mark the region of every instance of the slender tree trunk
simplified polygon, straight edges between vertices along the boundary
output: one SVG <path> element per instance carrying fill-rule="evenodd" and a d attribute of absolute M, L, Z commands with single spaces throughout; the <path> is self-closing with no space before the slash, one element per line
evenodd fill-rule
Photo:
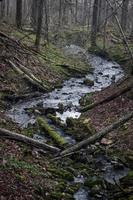
<path fill-rule="evenodd" d="M 37 22 L 38 20 L 37 29 L 36 38 L 35 45 L 37 49 L 39 49 L 41 40 L 41 32 L 42 28 L 43 16 L 43 10 L 44 0 L 39 0 L 38 7 L 38 18 Z"/>
<path fill-rule="evenodd" d="M 76 0 L 75 3 L 75 22 L 77 25 L 78 21 L 78 0 Z"/>
<path fill-rule="evenodd" d="M 59 0 L 59 21 L 58 19 L 59 27 L 60 27 L 62 23 L 62 0 Z"/>
<path fill-rule="evenodd" d="M 90 27 L 91 16 L 91 12 L 92 0 L 89 0 L 89 4 L 88 15 L 88 31 Z"/>
<path fill-rule="evenodd" d="M 49 42 L 49 38 L 48 34 L 49 30 L 49 9 L 48 0 L 43 1 L 46 3 L 44 3 L 45 13 L 45 30 L 44 39 L 48 42 Z"/>
<path fill-rule="evenodd" d="M 16 23 L 18 29 L 19 27 L 19 30 L 22 26 L 22 0 L 16 0 Z"/>
<path fill-rule="evenodd" d="M 102 10 L 102 1 L 104 0 L 99 0 L 98 11 L 98 17 L 97 21 L 98 19 L 97 26 L 97 32 L 101 31 L 100 30 L 101 19 L 101 15 L 103 11 Z"/>
<path fill-rule="evenodd" d="M 123 0 L 122 8 L 121 21 L 121 25 L 122 29 L 126 32 L 127 24 L 127 18 L 128 12 L 129 0 Z"/>
<path fill-rule="evenodd" d="M 83 12 L 83 25 L 86 25 L 87 14 L 88 8 L 88 0 L 84 0 L 84 4 L 83 7 L 84 5 Z"/>
<path fill-rule="evenodd" d="M 93 9 L 92 23 L 91 32 L 91 47 L 92 47 L 96 46 L 96 42 L 97 30 L 97 25 L 98 11 L 99 0 L 94 0 Z"/>
<path fill-rule="evenodd" d="M 37 13 L 38 9 L 37 11 L 38 5 L 37 0 L 32 0 L 32 4 L 31 13 L 31 24 L 34 30 L 35 32 L 37 28 Z"/>

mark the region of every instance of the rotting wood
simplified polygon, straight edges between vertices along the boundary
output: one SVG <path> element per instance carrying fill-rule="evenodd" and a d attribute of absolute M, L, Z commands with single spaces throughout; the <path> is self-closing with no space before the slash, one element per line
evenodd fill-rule
<path fill-rule="evenodd" d="M 82 141 L 67 149 L 61 152 L 60 155 L 61 156 L 65 155 L 78 150 L 82 148 L 88 146 L 86 145 L 92 144 L 99 140 L 110 132 L 119 127 L 125 123 L 132 118 L 133 118 L 133 111 L 129 113 L 125 115 L 124 115 L 115 122 L 112 124 L 108 126 L 101 131 L 86 139 Z"/>
<path fill-rule="evenodd" d="M 41 142 L 38 141 L 23 135 L 13 132 L 10 131 L 5 129 L 0 128 L 0 138 L 12 140 L 21 142 L 26 144 L 40 149 L 47 150 L 54 153 L 58 153 L 60 150 L 59 148 L 51 146 L 45 143 Z"/>

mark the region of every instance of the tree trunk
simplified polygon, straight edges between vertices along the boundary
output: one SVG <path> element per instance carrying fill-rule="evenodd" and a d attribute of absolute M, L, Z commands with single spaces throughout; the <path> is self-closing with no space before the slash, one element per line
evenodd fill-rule
<path fill-rule="evenodd" d="M 102 1 L 104 0 L 99 0 L 98 11 L 98 17 L 97 21 L 98 19 L 97 26 L 97 32 L 100 32 L 101 19 L 101 15 L 103 10 L 102 9 Z"/>
<path fill-rule="evenodd" d="M 43 16 L 43 10 L 44 0 L 39 0 L 38 7 L 38 17 L 37 24 L 38 22 L 37 27 L 36 39 L 35 44 L 36 48 L 39 49 L 41 40 L 41 32 L 42 28 Z"/>
<path fill-rule="evenodd" d="M 45 41 L 49 42 L 49 34 L 48 36 L 49 28 L 49 9 L 48 0 L 43 1 L 46 3 L 44 3 L 45 15 L 45 27 L 44 40 L 47 40 Z"/>
<path fill-rule="evenodd" d="M 75 4 L 75 22 L 77 25 L 78 21 L 78 0 L 74 0 L 76 1 Z"/>
<path fill-rule="evenodd" d="M 22 0 L 16 0 L 16 23 L 18 29 L 19 27 L 19 30 L 22 26 Z"/>
<path fill-rule="evenodd" d="M 132 118 L 133 118 L 133 111 L 125 115 L 112 124 L 106 127 L 106 128 L 92 136 L 87 139 L 84 140 L 69 148 L 61 152 L 60 155 L 62 156 L 69 153 L 76 151 L 82 148 L 82 147 L 86 147 L 87 145 L 92 144 L 99 140 L 110 132 L 119 127 L 125 123 Z"/>
<path fill-rule="evenodd" d="M 96 46 L 96 42 L 97 30 L 97 24 L 98 14 L 98 10 L 99 0 L 94 0 L 93 9 L 92 23 L 91 32 L 91 47 L 95 47 Z"/>
<path fill-rule="evenodd" d="M 88 8 L 88 0 L 84 0 L 84 4 L 83 7 L 84 5 L 83 12 L 83 25 L 86 25 L 87 14 Z"/>
<path fill-rule="evenodd" d="M 34 30 L 35 32 L 37 28 L 37 13 L 38 9 L 37 11 L 38 4 L 37 0 L 32 0 L 32 4 L 31 13 L 31 24 Z"/>
<path fill-rule="evenodd" d="M 127 23 L 127 19 L 128 11 L 129 0 L 123 0 L 122 4 L 122 8 L 121 21 L 121 25 L 122 29 L 126 32 Z"/>

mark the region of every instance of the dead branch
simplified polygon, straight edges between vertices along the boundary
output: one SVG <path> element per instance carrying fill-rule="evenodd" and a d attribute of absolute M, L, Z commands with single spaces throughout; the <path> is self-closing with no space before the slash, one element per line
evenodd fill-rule
<path fill-rule="evenodd" d="M 0 137 L 4 139 L 7 139 L 21 142 L 26 144 L 40 149 L 47 150 L 51 152 L 56 153 L 60 151 L 60 149 L 49 145 L 45 143 L 41 142 L 38 141 L 23 135 L 15 133 L 16 132 L 12 132 L 8 130 L 0 128 Z"/>
<path fill-rule="evenodd" d="M 45 87 L 42 83 L 41 81 L 40 81 L 36 78 L 35 77 L 31 72 L 31 74 L 29 77 L 29 73 L 25 67 L 22 67 L 22 64 L 21 67 L 22 68 L 17 67 L 13 62 L 9 60 L 9 62 L 7 59 L 7 61 L 13 69 L 15 71 L 19 74 L 23 76 L 31 85 L 37 88 L 41 91 L 46 92 L 48 90 L 47 86 Z"/>
<path fill-rule="evenodd" d="M 90 137 L 84 140 L 69 148 L 61 152 L 60 155 L 62 156 L 66 154 L 68 154 L 72 152 L 76 151 L 82 148 L 83 147 L 85 147 L 90 144 L 94 143 L 99 140 L 110 132 L 119 127 L 125 123 L 132 118 L 133 118 L 133 111 L 123 116 L 115 122 L 112 124 L 106 127 L 106 128 Z"/>

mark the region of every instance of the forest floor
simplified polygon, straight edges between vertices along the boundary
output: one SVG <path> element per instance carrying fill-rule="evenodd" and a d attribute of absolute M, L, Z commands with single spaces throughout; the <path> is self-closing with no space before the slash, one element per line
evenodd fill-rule
<path fill-rule="evenodd" d="M 120 128 L 112 132 L 95 144 L 90 147 L 95 150 L 91 153 L 86 150 L 86 152 L 82 154 L 82 153 L 55 161 L 52 161 L 53 155 L 47 152 L 39 153 L 37 150 L 23 144 L 8 140 L 0 139 L 0 199 L 3 200 L 18 200 L 16 199 L 29 200 L 43 199 L 50 200 L 69 200 L 74 199 L 73 194 L 81 187 L 85 186 L 87 190 L 91 190 L 90 195 L 92 199 L 106 199 L 133 200 L 133 120 L 130 120 Z M 45 82 L 49 91 L 53 88 L 59 86 L 64 79 L 67 79 L 75 73 L 79 73 L 79 61 L 83 68 L 83 73 L 87 72 L 88 65 L 83 61 L 72 58 L 66 58 L 61 51 L 53 45 L 49 47 L 45 46 L 41 54 L 33 53 L 33 47 L 31 47 L 32 54 L 27 57 L 25 47 L 15 51 L 15 47 L 7 46 L 1 42 L 0 47 L 1 55 L 7 56 L 15 62 L 13 57 L 16 56 L 35 76 Z M 21 95 L 31 93 L 35 91 L 25 80 L 13 71 L 10 66 L 1 57 L 0 71 L 0 128 L 4 128 L 24 135 L 31 134 L 26 130 L 22 130 L 18 125 L 14 123 L 5 115 L 5 111 L 10 108 L 12 103 L 8 101 L 9 95 Z M 110 124 L 123 115 L 133 109 L 133 93 L 131 91 L 122 95 L 107 103 L 98 106 L 82 114 L 82 118 L 91 120 L 92 125 L 96 131 L 102 130 L 105 127 Z M 97 156 L 103 155 L 115 163 L 114 168 L 119 171 L 123 164 L 129 169 L 128 174 L 117 183 L 113 184 L 107 183 L 101 176 L 101 171 L 98 167 L 104 163 L 97 161 Z M 110 95 L 130 82 L 132 77 L 120 84 L 114 84 L 105 89 L 90 96 L 92 102 L 101 99 Z M 22 39 L 23 34 L 18 32 L 12 27 L 7 28 L 4 24 L 0 29 L 0 30 L 10 36 L 18 40 Z M 78 176 L 79 174 L 85 176 L 86 178 L 84 183 L 74 183 L 74 177 Z M 31 46 L 34 38 L 32 34 L 26 37 L 23 42 Z M 64 69 L 65 68 L 58 65 L 68 65 L 72 67 Z"/>

